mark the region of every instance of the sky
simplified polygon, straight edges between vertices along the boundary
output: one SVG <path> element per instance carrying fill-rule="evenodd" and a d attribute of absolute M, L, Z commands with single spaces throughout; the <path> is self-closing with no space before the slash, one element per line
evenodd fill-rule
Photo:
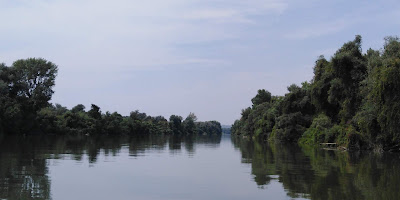
<path fill-rule="evenodd" d="M 99 105 L 102 111 L 118 112 L 127 116 L 131 111 L 138 110 L 153 116 L 161 115 L 167 118 L 173 114 L 185 117 L 191 112 L 195 113 L 200 121 L 216 120 L 228 126 L 240 117 L 241 109 L 251 106 L 251 100 L 257 93 L 257 89 L 266 89 L 274 95 L 285 95 L 288 85 L 312 80 L 314 62 L 322 55 L 329 59 L 344 43 L 354 39 L 355 35 L 361 35 L 363 39 L 363 51 L 382 48 L 385 36 L 400 36 L 400 1 L 396 0 L 326 0 L 322 1 L 308 0 L 107 0 L 0 0 L 0 61 L 10 66 L 15 60 L 33 57 L 43 58 L 56 64 L 59 69 L 52 102 L 71 108 L 78 104 L 84 104 L 88 110 L 91 104 Z"/>

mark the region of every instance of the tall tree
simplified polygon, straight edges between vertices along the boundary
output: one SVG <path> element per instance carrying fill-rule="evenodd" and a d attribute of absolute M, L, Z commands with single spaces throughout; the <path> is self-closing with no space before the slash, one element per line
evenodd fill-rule
<path fill-rule="evenodd" d="M 12 78 L 10 85 L 11 89 L 10 93 L 11 97 L 15 97 L 18 101 L 28 107 L 27 109 L 31 109 L 31 111 L 35 112 L 49 105 L 48 102 L 51 98 L 54 92 L 52 88 L 55 84 L 55 80 L 58 70 L 57 66 L 53 63 L 41 58 L 29 58 L 15 61 L 10 69 Z"/>
<path fill-rule="evenodd" d="M 386 37 L 385 40 L 384 50 L 381 56 L 376 52 L 370 52 L 370 60 L 368 69 L 371 71 L 367 80 L 367 93 L 366 100 L 361 110 L 356 117 L 362 129 L 373 142 L 379 145 L 385 146 L 398 144 L 400 141 L 400 64 L 400 40 L 396 37 Z"/>
<path fill-rule="evenodd" d="M 175 115 L 171 115 L 169 119 L 169 124 L 170 128 L 173 133 L 178 135 L 182 133 L 183 129 L 182 124 L 182 119 L 184 119 L 180 116 Z"/>
<path fill-rule="evenodd" d="M 88 115 L 93 118 L 97 120 L 100 120 L 102 115 L 101 114 L 100 107 L 94 104 L 91 104 L 91 108 L 88 112 Z"/>
<path fill-rule="evenodd" d="M 190 113 L 182 123 L 182 124 L 184 131 L 187 135 L 194 135 L 196 132 L 196 127 L 195 122 L 197 121 L 197 117 L 194 113 Z"/>
<path fill-rule="evenodd" d="M 335 53 L 330 62 L 327 61 L 322 57 L 317 61 L 314 70 L 314 77 L 311 88 L 311 97 L 318 110 L 324 112 L 335 121 L 346 122 L 352 118 L 361 104 L 362 99 L 359 94 L 360 85 L 367 75 L 366 58 L 363 56 L 361 46 L 361 36 L 357 35 L 354 40 L 346 43 Z"/>

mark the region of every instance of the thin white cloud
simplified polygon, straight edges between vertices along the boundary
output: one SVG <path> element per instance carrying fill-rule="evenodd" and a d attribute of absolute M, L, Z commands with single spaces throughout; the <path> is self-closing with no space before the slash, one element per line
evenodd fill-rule
<path fill-rule="evenodd" d="M 352 28 L 355 26 L 361 25 L 368 26 L 365 28 L 370 28 L 371 24 L 398 24 L 398 20 L 392 20 L 398 18 L 400 15 L 399 8 L 400 4 L 396 1 L 384 1 L 378 2 L 366 2 L 362 4 L 353 5 L 354 9 L 349 12 L 348 9 L 338 10 L 330 15 L 328 14 L 324 16 L 324 13 L 319 13 L 323 15 L 320 18 L 316 17 L 300 23 L 298 24 L 302 26 L 294 26 L 293 30 L 289 30 L 286 34 L 282 35 L 287 39 L 307 39 L 336 34 Z M 335 2 L 332 6 L 338 6 L 339 2 Z M 302 12 L 311 12 L 308 10 L 302 10 Z M 376 8 L 380 6 L 387 9 Z M 388 10 L 388 5 L 392 6 Z M 333 11 L 336 8 L 332 8 Z M 329 4 L 325 6 L 329 6 Z"/>
<path fill-rule="evenodd" d="M 252 15 L 259 15 L 267 13 L 279 13 L 284 11 L 287 5 L 284 1 L 276 0 L 263 0 L 247 1 L 233 0 L 228 3 L 222 1 L 202 0 L 156 0 L 140 1 L 118 0 L 114 1 L 96 0 L 65 1 L 61 0 L 47 1 L 43 0 L 33 1 L 20 0 L 10 4 L 9 1 L 0 1 L 5 5 L 0 7 L 0 18 L 1 22 L 0 35 L 4 38 L 12 38 L 6 53 L 0 51 L 0 56 L 10 63 L 13 59 L 30 56 L 53 58 L 62 66 L 78 66 L 73 63 L 79 61 L 85 67 L 95 67 L 99 69 L 103 66 L 126 66 L 139 68 L 159 68 L 159 65 L 187 64 L 187 60 L 194 60 L 205 59 L 186 55 L 176 49 L 176 45 L 183 44 L 198 43 L 238 38 L 239 36 L 234 24 L 249 23 Z M 11 48 L 13 42 L 26 43 L 18 48 Z M 219 8 L 213 7 L 220 4 Z"/>
<path fill-rule="evenodd" d="M 288 3 L 284 1 L 278 0 L 265 0 L 261 1 L 257 0 L 251 1 L 231 1 L 229 5 L 231 5 L 224 8 L 210 8 L 194 10 L 189 11 L 185 13 L 184 18 L 191 20 L 207 20 L 218 23 L 257 23 L 250 18 L 253 16 L 260 15 L 275 14 L 279 14 L 285 11 L 288 7 Z M 207 2 L 211 5 L 213 1 Z"/>
<path fill-rule="evenodd" d="M 210 21 L 214 23 L 253 23 L 253 21 L 249 19 L 248 20 L 244 14 L 244 13 L 237 11 L 239 10 L 231 9 L 207 9 L 203 10 L 195 10 L 195 11 L 184 14 L 183 18 L 187 20 L 205 20 Z"/>
<path fill-rule="evenodd" d="M 290 33 L 285 34 L 284 37 L 288 39 L 304 39 L 323 36 L 326 35 L 337 33 L 343 30 L 356 22 L 355 20 L 337 20 L 332 22 L 328 23 L 325 22 L 320 24 L 314 25 L 312 25 L 308 27 L 301 28 Z"/>

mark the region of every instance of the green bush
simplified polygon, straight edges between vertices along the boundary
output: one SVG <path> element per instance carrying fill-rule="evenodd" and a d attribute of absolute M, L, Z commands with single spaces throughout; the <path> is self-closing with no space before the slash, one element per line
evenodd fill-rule
<path fill-rule="evenodd" d="M 332 124 L 330 118 L 328 117 L 324 114 L 321 114 L 314 118 L 311 125 L 299 140 L 300 145 L 301 144 L 306 144 L 313 145 L 318 144 L 324 142 L 329 142 L 330 138 L 329 138 L 327 133 L 329 128 L 331 128 Z"/>

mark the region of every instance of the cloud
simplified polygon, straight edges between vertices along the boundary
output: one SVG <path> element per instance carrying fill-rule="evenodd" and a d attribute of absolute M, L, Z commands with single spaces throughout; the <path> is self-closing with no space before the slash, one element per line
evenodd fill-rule
<path fill-rule="evenodd" d="M 370 1 L 360 4 L 354 1 L 344 1 L 320 2 L 322 1 L 308 2 L 310 7 L 301 9 L 295 8 L 287 12 L 295 12 L 300 17 L 287 33 L 282 35 L 286 39 L 300 40 L 312 38 L 314 39 L 319 37 L 331 35 L 335 35 L 351 29 L 354 34 L 359 34 L 361 30 L 365 30 L 371 27 L 372 24 L 379 25 L 398 24 L 398 20 L 392 20 L 398 18 L 399 14 L 399 8 L 400 4 L 394 0 L 388 0 L 383 3 L 379 1 Z M 385 27 L 387 32 L 391 27 Z M 373 32 L 371 30 L 365 33 Z M 301 7 L 298 4 L 297 7 Z"/>
<path fill-rule="evenodd" d="M 283 12 L 287 9 L 288 5 L 287 2 L 276 0 L 263 1 L 231 1 L 230 6 L 223 8 L 215 9 L 217 8 L 209 8 L 196 10 L 192 10 L 185 13 L 184 18 L 190 20 L 206 20 L 211 21 L 217 23 L 248 23 L 252 24 L 257 23 L 250 18 L 253 16 L 260 15 L 275 14 L 279 14 Z M 212 5 L 214 1 L 209 1 L 208 4 Z"/>
<path fill-rule="evenodd" d="M 224 1 L 201 0 L 156 0 L 140 1 L 118 0 L 114 1 L 98 0 L 75 0 L 68 1 L 58 0 L 50 1 L 42 0 L 34 1 L 20 0 L 13 3 L 6 1 L 0 1 L 4 4 L 0 10 L 1 25 L 0 30 L 1 42 L 8 45 L 3 46 L 3 50 L 0 54 L 8 62 L 22 57 L 33 56 L 51 58 L 62 65 L 73 67 L 79 62 L 86 67 L 116 66 L 141 69 L 146 68 L 158 68 L 163 65 L 187 64 L 187 60 L 203 60 L 207 58 L 190 55 L 186 55 L 176 46 L 180 44 L 200 43 L 239 38 L 239 32 L 235 24 L 254 23 L 251 16 L 283 12 L 287 6 L 287 2 L 276 0 L 263 0 L 247 1 L 233 0 L 228 3 Z"/>
<path fill-rule="evenodd" d="M 293 31 L 293 32 L 285 34 L 284 37 L 288 39 L 302 39 L 313 38 L 331 34 L 337 33 L 343 30 L 351 25 L 356 23 L 356 21 L 354 20 L 338 20 L 327 23 L 325 23 L 314 25 L 312 25 L 308 27 L 298 29 Z"/>

